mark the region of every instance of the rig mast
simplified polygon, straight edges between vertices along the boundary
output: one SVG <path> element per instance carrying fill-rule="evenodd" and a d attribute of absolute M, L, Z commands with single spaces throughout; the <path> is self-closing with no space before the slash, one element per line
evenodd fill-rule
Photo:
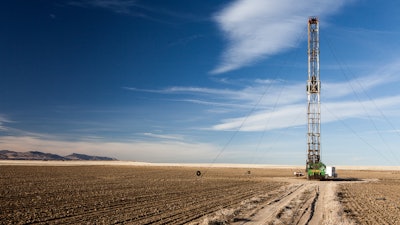
<path fill-rule="evenodd" d="M 325 174 L 325 166 L 320 161 L 320 134 L 321 122 L 320 115 L 321 117 L 320 102 L 320 91 L 321 85 L 320 80 L 319 57 L 319 22 L 317 17 L 310 17 L 308 21 L 308 74 L 307 87 L 308 105 L 307 112 L 308 122 L 307 145 L 307 155 L 308 153 L 306 168 L 307 174 L 309 179 L 314 178 L 319 179 L 323 172 Z"/>

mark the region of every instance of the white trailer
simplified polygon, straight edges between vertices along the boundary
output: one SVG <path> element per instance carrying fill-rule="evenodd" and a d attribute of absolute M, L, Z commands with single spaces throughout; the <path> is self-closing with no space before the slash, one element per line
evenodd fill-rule
<path fill-rule="evenodd" d="M 328 166 L 326 167 L 325 176 L 327 178 L 336 178 L 338 174 L 336 172 L 336 168 L 332 166 Z"/>
<path fill-rule="evenodd" d="M 295 173 L 294 171 L 294 176 L 298 177 L 303 176 L 304 176 L 304 173 L 300 171 L 296 171 Z"/>

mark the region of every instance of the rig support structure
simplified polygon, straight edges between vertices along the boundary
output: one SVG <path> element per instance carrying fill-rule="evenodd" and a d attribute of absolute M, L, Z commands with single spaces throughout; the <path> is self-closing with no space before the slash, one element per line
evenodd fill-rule
<path fill-rule="evenodd" d="M 308 179 L 323 179 L 325 176 L 325 165 L 321 161 L 321 145 L 320 141 L 321 127 L 321 119 L 320 96 L 321 85 L 320 78 L 319 55 L 320 51 L 319 46 L 319 22 L 317 17 L 310 17 L 308 21 L 308 69 L 307 92 L 308 101 L 307 116 L 308 123 L 307 142 L 307 155 L 306 170 Z"/>

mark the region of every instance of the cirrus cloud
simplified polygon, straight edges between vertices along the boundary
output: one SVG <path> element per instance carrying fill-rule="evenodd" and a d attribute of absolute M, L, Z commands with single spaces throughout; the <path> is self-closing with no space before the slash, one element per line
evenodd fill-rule
<path fill-rule="evenodd" d="M 325 17 L 334 13 L 346 3 L 351 1 L 337 0 L 328 0 L 324 1 L 312 0 L 307 1 L 287 0 L 266 1 L 262 0 L 237 0 L 229 5 L 214 16 L 214 19 L 223 33 L 228 42 L 220 63 L 211 73 L 216 74 L 224 73 L 230 71 L 249 65 L 260 59 L 276 54 L 288 49 L 296 46 L 300 36 L 306 28 L 306 21 L 309 16 L 317 16 L 322 15 Z"/>

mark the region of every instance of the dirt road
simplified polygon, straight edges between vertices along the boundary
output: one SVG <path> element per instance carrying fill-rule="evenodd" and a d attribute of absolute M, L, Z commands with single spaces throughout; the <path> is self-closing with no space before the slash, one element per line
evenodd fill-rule
<path fill-rule="evenodd" d="M 304 225 L 302 224 L 317 225 L 323 224 L 327 225 L 348 224 L 353 224 L 342 216 L 342 212 L 340 204 L 337 200 L 336 195 L 336 187 L 339 182 L 335 181 L 308 181 L 304 179 L 285 179 L 285 181 L 291 180 L 290 184 L 282 188 L 275 193 L 270 193 L 270 199 L 251 210 L 243 211 L 234 219 L 232 224 L 258 225 L 263 224 L 273 225 L 274 224 L 295 224 Z"/>

